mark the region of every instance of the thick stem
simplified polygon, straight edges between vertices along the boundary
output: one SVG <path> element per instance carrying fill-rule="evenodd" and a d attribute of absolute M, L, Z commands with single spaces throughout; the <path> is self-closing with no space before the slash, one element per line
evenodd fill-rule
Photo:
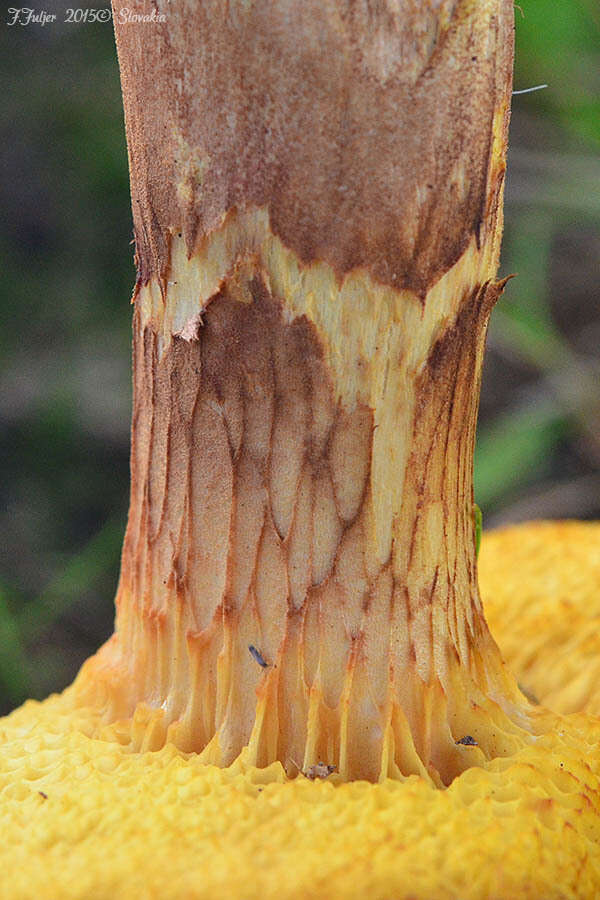
<path fill-rule="evenodd" d="M 290 771 L 324 760 L 349 778 L 420 773 L 443 783 L 480 758 L 508 752 L 527 723 L 486 626 L 478 595 L 473 530 L 472 461 L 482 356 L 488 317 L 502 286 L 496 283 L 512 55 L 512 3 L 501 0 L 401 4 L 264 3 L 203 3 L 184 13 L 165 4 L 165 25 L 117 28 L 127 125 L 139 273 L 134 321 L 134 399 L 131 506 L 124 550 L 115 635 L 81 674 L 79 688 L 103 693 L 106 718 L 131 717 L 141 702 L 160 710 L 144 733 L 145 747 L 169 738 L 220 765 L 244 752 L 248 761 L 263 766 L 279 759 Z M 479 746 L 456 745 L 468 731 Z"/>

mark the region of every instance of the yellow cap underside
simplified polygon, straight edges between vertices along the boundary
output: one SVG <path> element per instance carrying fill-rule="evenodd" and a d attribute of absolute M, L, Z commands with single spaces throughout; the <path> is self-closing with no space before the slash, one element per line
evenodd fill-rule
<path fill-rule="evenodd" d="M 243 756 L 227 770 L 206 765 L 168 744 L 157 752 L 131 752 L 134 728 L 151 730 L 151 715 L 128 728 L 106 729 L 104 741 L 85 736 L 96 728 L 95 712 L 74 708 L 71 691 L 40 704 L 29 702 L 0 723 L 0 897 L 15 898 L 312 898 L 362 897 L 375 898 L 592 898 L 600 891 L 600 721 L 582 714 L 565 719 L 562 728 L 513 755 L 468 769 L 443 791 L 417 777 L 375 785 L 359 782 L 287 780 L 279 763 L 262 770 L 246 765 Z M 588 676 L 586 690 L 568 688 L 581 683 L 583 670 L 597 672 L 600 658 L 600 639 L 591 624 L 600 614 L 600 526 L 569 523 L 517 527 L 485 537 L 481 555 L 481 589 L 495 634 L 525 686 L 545 700 L 543 673 L 548 675 L 549 694 L 571 708 L 584 695 L 587 709 L 599 709 L 598 675 Z M 527 646 L 537 654 L 533 665 Z"/>
<path fill-rule="evenodd" d="M 517 676 L 522 687 L 550 709 L 563 714 L 584 710 L 595 716 L 600 715 L 600 530 L 598 525 L 572 522 L 549 522 L 498 531 L 486 537 L 479 560 L 479 573 L 487 621 L 502 650 L 503 656 Z"/>

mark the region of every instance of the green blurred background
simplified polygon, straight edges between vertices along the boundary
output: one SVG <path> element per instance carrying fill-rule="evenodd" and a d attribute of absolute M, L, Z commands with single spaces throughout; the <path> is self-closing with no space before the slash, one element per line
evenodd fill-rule
<path fill-rule="evenodd" d="M 42 8 L 59 14 L 57 24 L 7 27 L 5 11 L 0 42 L 0 65 L 6 90 L 2 105 L 2 225 L 0 230 L 3 326 L 0 332 L 0 500 L 0 714 L 30 696 L 39 698 L 68 684 L 85 658 L 111 633 L 114 595 L 127 507 L 130 397 L 130 298 L 134 277 L 126 154 L 116 58 L 111 24 L 62 24 L 63 5 L 46 2 Z M 600 103 L 600 8 L 595 0 L 525 0 L 515 9 L 517 38 L 515 90 L 548 81 L 548 90 L 514 97 L 502 273 L 518 273 L 494 312 L 488 343 L 476 461 L 476 498 L 484 513 L 484 527 L 532 518 L 600 518 Z"/>

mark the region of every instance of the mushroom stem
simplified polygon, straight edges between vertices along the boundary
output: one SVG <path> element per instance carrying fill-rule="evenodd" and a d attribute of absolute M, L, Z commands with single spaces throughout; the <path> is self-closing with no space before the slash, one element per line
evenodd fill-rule
<path fill-rule="evenodd" d="M 371 5 L 327 0 L 206 3 L 186 8 L 165 4 L 165 22 L 148 26 L 116 25 L 127 127 L 138 271 L 135 295 L 131 503 L 118 592 L 115 635 L 84 668 L 74 688 L 103 708 L 104 719 L 141 721 L 142 746 L 158 746 L 167 739 L 222 766 L 244 753 L 250 763 L 335 767 L 343 779 L 399 777 L 417 772 L 441 785 L 478 760 L 510 752 L 532 729 L 529 709 L 503 665 L 485 622 L 477 588 L 472 463 L 482 358 L 488 315 L 504 284 L 495 282 L 502 225 L 502 194 L 512 70 L 512 3 L 505 0 L 469 0 Z"/>

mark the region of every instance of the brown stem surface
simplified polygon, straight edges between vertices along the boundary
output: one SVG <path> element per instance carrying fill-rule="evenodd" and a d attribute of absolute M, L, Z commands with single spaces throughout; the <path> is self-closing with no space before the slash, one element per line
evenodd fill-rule
<path fill-rule="evenodd" d="M 77 688 L 104 704 L 106 721 L 122 718 L 142 722 L 140 746 L 157 747 L 167 738 L 221 766 L 243 754 L 254 765 L 336 765 L 344 778 L 378 778 L 419 773 L 441 784 L 480 759 L 509 752 L 532 728 L 484 621 L 478 593 L 473 530 L 472 462 L 482 356 L 488 317 L 503 285 L 494 282 L 498 259 L 512 60 L 512 3 L 505 0 L 431 0 L 421 3 L 234 1 L 157 5 L 165 23 L 117 26 L 129 151 L 138 269 L 134 322 L 134 397 L 131 505 L 124 548 L 115 636 L 82 671 Z"/>

